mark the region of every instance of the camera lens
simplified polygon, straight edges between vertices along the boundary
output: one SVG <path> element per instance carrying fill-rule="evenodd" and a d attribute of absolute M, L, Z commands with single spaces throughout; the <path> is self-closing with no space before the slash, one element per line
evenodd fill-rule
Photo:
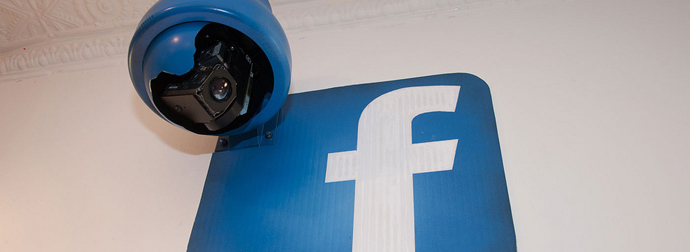
<path fill-rule="evenodd" d="M 230 90 L 231 89 L 230 82 L 225 78 L 220 77 L 213 79 L 210 86 L 211 90 L 210 90 L 212 95 L 215 100 L 220 101 L 224 100 L 229 96 Z"/>

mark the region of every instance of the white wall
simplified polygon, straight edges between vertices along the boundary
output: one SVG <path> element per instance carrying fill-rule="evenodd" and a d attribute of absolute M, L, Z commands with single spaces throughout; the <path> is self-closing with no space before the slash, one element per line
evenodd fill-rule
<path fill-rule="evenodd" d="M 495 1 L 481 8 L 449 10 L 389 17 L 307 29 L 288 30 L 293 56 L 293 93 L 338 86 L 453 72 L 468 72 L 483 78 L 491 87 L 520 251 L 685 251 L 690 245 L 689 191 L 690 104 L 690 2 L 682 0 L 576 1 Z M 130 83 L 124 54 L 106 67 L 98 67 L 0 83 L 0 251 L 185 251 L 215 139 L 184 132 L 160 120 L 138 99 Z"/>

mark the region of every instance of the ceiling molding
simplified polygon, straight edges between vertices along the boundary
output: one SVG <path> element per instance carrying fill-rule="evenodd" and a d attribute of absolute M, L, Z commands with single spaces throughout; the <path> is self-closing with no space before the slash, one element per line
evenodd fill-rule
<path fill-rule="evenodd" d="M 62 71 L 68 67 L 72 69 L 79 69 L 78 64 L 85 66 L 93 65 L 98 61 L 110 60 L 114 57 L 122 58 L 126 55 L 131 38 L 137 25 L 144 14 L 157 0 L 0 0 L 0 81 L 24 78 Z M 468 9 L 521 0 L 338 0 L 323 1 L 302 0 L 276 0 L 272 2 L 274 13 L 287 33 L 294 33 L 315 28 L 351 24 L 394 16 L 414 15 L 453 9 Z"/>
<path fill-rule="evenodd" d="M 157 1 L 153 0 L 0 0 L 0 52 L 5 52 L 34 45 L 35 44 L 92 34 L 125 27 L 130 28 L 136 26 L 143 14 Z"/>
<path fill-rule="evenodd" d="M 109 60 L 114 56 L 125 55 L 135 27 L 145 13 L 157 0 L 0 0 L 0 81 L 18 79 L 57 72 L 70 68 L 79 69 L 78 63 L 84 66 L 96 64 L 100 61 Z"/>

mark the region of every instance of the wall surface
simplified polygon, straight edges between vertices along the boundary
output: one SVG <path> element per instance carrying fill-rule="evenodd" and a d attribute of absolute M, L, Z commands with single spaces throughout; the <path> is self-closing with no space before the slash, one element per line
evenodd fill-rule
<path fill-rule="evenodd" d="M 595 0 L 449 1 L 325 1 L 274 1 L 274 11 L 286 28 L 293 55 L 292 93 L 339 86 L 452 72 L 473 73 L 488 82 L 492 92 L 519 249 L 523 251 L 685 251 L 690 245 L 690 197 L 690 154 L 690 98 L 690 2 L 682 0 Z M 24 25 L 4 13 L 0 19 L 0 171 L 0 251 L 185 251 L 216 138 L 190 134 L 164 122 L 148 109 L 131 88 L 124 52 L 135 24 L 126 20 L 137 19 L 147 4 L 132 6 L 127 19 L 112 19 L 125 25 L 108 25 L 109 20 L 81 23 L 89 32 L 41 23 Z M 107 31 L 114 30 L 115 39 L 100 51 L 80 51 L 79 41 L 111 41 Z M 1 0 L 0 12 L 18 11 L 23 1 Z M 35 11 L 51 1 L 27 1 Z"/>

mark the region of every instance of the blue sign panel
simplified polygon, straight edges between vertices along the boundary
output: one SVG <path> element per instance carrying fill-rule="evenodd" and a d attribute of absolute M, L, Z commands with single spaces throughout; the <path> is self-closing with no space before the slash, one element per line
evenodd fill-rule
<path fill-rule="evenodd" d="M 188 246 L 189 251 L 488 251 L 516 251 L 515 236 L 492 104 L 488 86 L 481 79 L 469 74 L 448 74 L 404 80 L 351 86 L 290 95 L 278 117 L 275 128 L 261 134 L 271 144 L 217 152 L 213 155 L 197 216 Z"/>

